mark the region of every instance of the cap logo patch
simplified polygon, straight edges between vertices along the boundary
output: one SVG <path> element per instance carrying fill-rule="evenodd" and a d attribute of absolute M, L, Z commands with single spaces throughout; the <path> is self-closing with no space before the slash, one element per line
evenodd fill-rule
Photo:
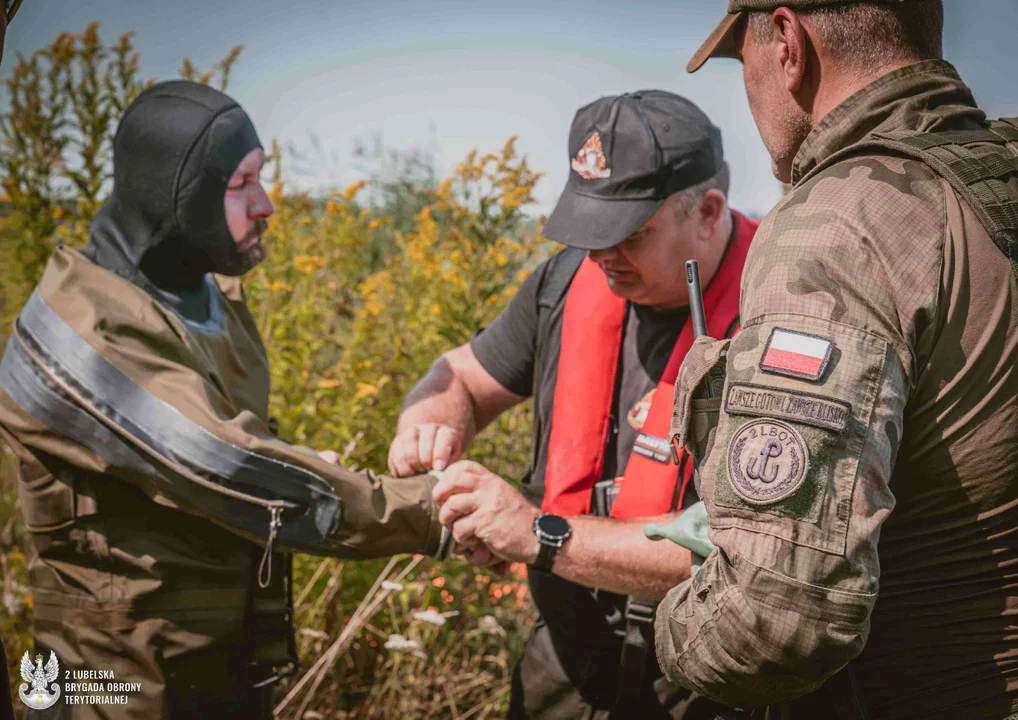
<path fill-rule="evenodd" d="M 651 406 L 656 392 L 656 388 L 654 388 L 644 395 L 642 399 L 629 410 L 627 414 L 627 420 L 631 427 L 638 432 L 642 431 L 644 425 L 648 417 Z"/>
<path fill-rule="evenodd" d="M 833 340 L 819 336 L 775 327 L 769 338 L 759 365 L 761 371 L 804 379 L 816 382 L 822 378 L 828 366 L 831 354 L 835 346 Z"/>
<path fill-rule="evenodd" d="M 603 152 L 601 141 L 598 132 L 594 132 L 579 151 L 571 163 L 571 167 L 584 179 L 601 179 L 608 178 L 611 174 L 611 170 L 607 166 L 607 162 Z"/>
<path fill-rule="evenodd" d="M 786 423 L 769 419 L 750 422 L 741 428 L 732 438 L 729 448 L 729 475 L 732 486 L 741 497 L 751 504 L 762 505 L 772 504 L 790 496 L 803 485 L 808 471 L 809 457 L 806 442 L 798 431 Z"/>

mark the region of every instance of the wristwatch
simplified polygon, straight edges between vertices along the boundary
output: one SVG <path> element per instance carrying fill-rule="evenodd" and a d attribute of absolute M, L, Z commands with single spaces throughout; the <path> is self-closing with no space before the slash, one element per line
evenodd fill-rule
<path fill-rule="evenodd" d="M 539 552 L 537 558 L 532 567 L 539 572 L 546 574 L 551 574 L 556 553 L 570 537 L 572 533 L 571 527 L 566 519 L 557 515 L 542 513 L 534 521 L 533 530 L 539 542 Z"/>

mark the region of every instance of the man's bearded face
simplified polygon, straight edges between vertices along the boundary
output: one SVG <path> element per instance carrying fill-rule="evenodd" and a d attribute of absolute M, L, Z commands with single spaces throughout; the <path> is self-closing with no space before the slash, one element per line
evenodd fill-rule
<path fill-rule="evenodd" d="M 216 253 L 216 271 L 228 275 L 242 275 L 256 265 L 266 256 L 261 239 L 274 208 L 260 181 L 260 174 L 265 158 L 263 149 L 255 148 L 246 155 L 230 177 L 224 199 L 224 211 L 228 227 L 235 243 L 233 247 Z"/>

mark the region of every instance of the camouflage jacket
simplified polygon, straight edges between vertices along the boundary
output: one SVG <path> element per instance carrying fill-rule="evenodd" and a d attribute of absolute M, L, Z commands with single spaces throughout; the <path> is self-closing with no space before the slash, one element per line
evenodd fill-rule
<path fill-rule="evenodd" d="M 697 356 L 725 363 L 726 377 L 720 405 L 677 399 L 676 433 L 706 454 L 700 473 L 712 540 L 717 547 L 695 577 L 670 591 L 657 613 L 656 640 L 659 661 L 670 679 L 737 707 L 772 705 L 810 694 L 852 661 L 853 679 L 870 718 L 937 718 L 1002 717 L 1018 708 L 1018 403 L 1018 285 L 1009 260 L 949 184 L 919 161 L 870 150 L 829 159 L 877 131 L 916 130 L 931 132 L 982 129 L 985 121 L 969 90 L 947 62 L 926 61 L 890 72 L 849 98 L 817 124 L 795 158 L 792 190 L 761 224 L 742 277 L 741 330 L 722 361 L 711 342 L 701 343 L 680 371 L 677 393 L 689 392 L 705 371 Z M 718 415 L 714 430 L 701 421 L 712 410 Z M 1018 198 L 1018 174 L 1013 174 L 1008 190 Z"/>

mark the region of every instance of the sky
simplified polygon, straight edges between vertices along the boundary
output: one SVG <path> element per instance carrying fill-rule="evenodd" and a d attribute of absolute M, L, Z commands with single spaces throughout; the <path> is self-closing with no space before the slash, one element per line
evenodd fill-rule
<path fill-rule="evenodd" d="M 228 90 L 249 112 L 265 145 L 272 137 L 313 155 L 309 171 L 291 179 L 312 190 L 345 185 L 363 176 L 366 167 L 354 157 L 354 146 L 380 137 L 386 147 L 432 152 L 442 172 L 450 172 L 470 150 L 493 151 L 515 134 L 519 151 L 528 154 L 531 167 L 547 174 L 537 187 L 534 214 L 550 212 L 568 176 L 567 132 L 575 110 L 601 96 L 655 87 L 684 95 L 700 106 L 722 130 L 726 157 L 732 169 L 732 206 L 758 215 L 765 214 L 781 194 L 748 109 L 738 61 L 714 59 L 695 75 L 686 74 L 684 64 L 725 13 L 723 0 L 327 0 L 25 0 L 8 33 L 2 77 L 6 79 L 17 53 L 29 54 L 66 30 L 80 33 L 90 21 L 98 21 L 103 39 L 110 45 L 124 32 L 134 30 L 143 78 L 175 78 L 185 55 L 201 69 L 209 68 L 237 44 L 245 47 Z M 990 117 L 1018 115 L 1018 82 L 1014 30 L 1018 25 L 1018 0 L 946 0 L 945 57 L 957 67 Z M 0 109 L 7 108 L 6 88 L 0 88 Z"/>

